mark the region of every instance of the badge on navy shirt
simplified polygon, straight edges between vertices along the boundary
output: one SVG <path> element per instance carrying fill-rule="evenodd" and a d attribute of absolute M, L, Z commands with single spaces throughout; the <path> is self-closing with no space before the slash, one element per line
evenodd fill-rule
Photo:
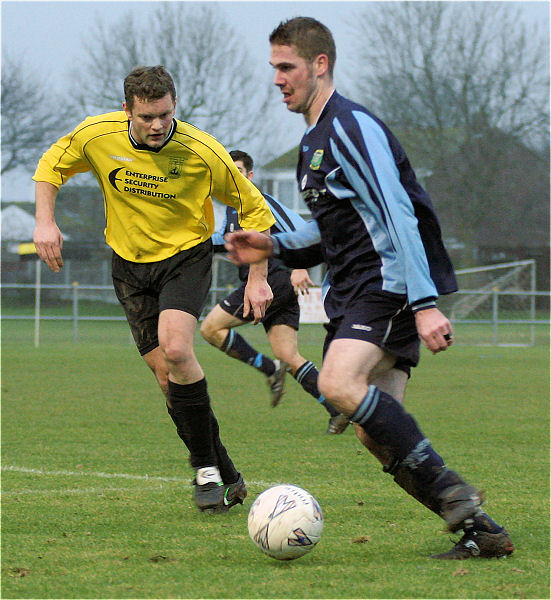
<path fill-rule="evenodd" d="M 314 153 L 309 166 L 311 170 L 318 170 L 321 164 L 323 157 L 324 151 L 321 149 L 317 149 Z"/>

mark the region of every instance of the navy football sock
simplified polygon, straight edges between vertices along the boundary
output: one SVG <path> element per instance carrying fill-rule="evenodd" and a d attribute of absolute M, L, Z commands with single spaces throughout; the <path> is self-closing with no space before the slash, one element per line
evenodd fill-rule
<path fill-rule="evenodd" d="M 275 371 L 275 366 L 273 361 L 261 353 L 257 352 L 246 340 L 231 328 L 220 349 L 231 357 L 239 360 L 256 368 L 268 376 L 272 375 Z"/>
<path fill-rule="evenodd" d="M 394 465 L 407 469 L 413 473 L 418 484 L 422 486 L 432 484 L 440 476 L 445 468 L 444 460 L 436 452 L 420 430 L 414 418 L 406 412 L 400 403 L 391 396 L 371 385 L 367 394 L 351 417 L 351 421 L 359 424 L 376 444 L 388 448 L 394 459 Z M 388 471 L 394 474 L 394 469 L 389 467 Z"/>
<path fill-rule="evenodd" d="M 482 531 L 490 533 L 499 533 L 504 529 L 494 521 L 486 513 L 482 513 L 473 517 L 472 520 L 466 520 L 464 528 L 465 531 L 470 530 Z"/>
<path fill-rule="evenodd" d="M 315 365 L 311 361 L 307 361 L 298 369 L 294 375 L 294 377 L 304 390 L 315 398 L 324 407 L 331 416 L 335 416 L 340 413 L 330 404 L 326 400 L 319 392 L 317 381 L 319 373 Z"/>
<path fill-rule="evenodd" d="M 361 425 L 366 432 L 378 445 L 391 448 L 395 459 L 401 461 L 421 442 L 425 439 L 413 417 L 406 412 L 400 403 L 391 396 L 380 390 L 375 386 L 370 385 L 367 393 L 350 420 Z"/>
<path fill-rule="evenodd" d="M 336 416 L 340 414 L 338 410 L 331 405 L 324 397 L 324 396 L 319 395 L 318 402 L 324 407 L 331 417 L 332 417 Z"/>
<path fill-rule="evenodd" d="M 216 466 L 218 462 L 212 441 L 211 413 L 210 400 L 207 390 L 206 378 L 192 384 L 184 385 L 178 384 L 169 380 L 168 384 L 169 400 L 172 407 L 170 414 L 176 424 L 179 435 L 186 445 L 190 453 L 190 460 L 192 468 L 198 468 L 208 466 Z"/>

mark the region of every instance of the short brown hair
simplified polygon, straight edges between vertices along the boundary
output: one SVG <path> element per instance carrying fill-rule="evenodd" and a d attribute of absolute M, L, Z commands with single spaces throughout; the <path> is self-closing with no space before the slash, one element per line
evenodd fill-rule
<path fill-rule="evenodd" d="M 253 167 L 254 163 L 252 157 L 247 153 L 243 151 L 239 150 L 233 150 L 229 152 L 229 153 L 234 162 L 237 161 L 242 161 L 243 165 L 247 172 L 253 171 Z"/>
<path fill-rule="evenodd" d="M 270 34 L 269 41 L 272 45 L 294 46 L 299 56 L 311 62 L 321 54 L 325 54 L 328 58 L 329 75 L 332 75 L 336 59 L 336 46 L 331 31 L 324 25 L 315 19 L 308 17 L 297 17 L 281 22 L 275 30 Z"/>
<path fill-rule="evenodd" d="M 132 110 L 135 98 L 148 102 L 160 99 L 170 94 L 174 102 L 176 99 L 176 92 L 173 79 L 163 65 L 155 66 L 137 66 L 128 74 L 124 81 L 124 94 L 127 107 Z"/>

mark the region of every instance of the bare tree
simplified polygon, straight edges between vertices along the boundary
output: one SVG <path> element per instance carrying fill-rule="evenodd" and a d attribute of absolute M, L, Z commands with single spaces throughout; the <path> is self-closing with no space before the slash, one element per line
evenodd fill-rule
<path fill-rule="evenodd" d="M 532 177 L 538 178 L 536 171 L 547 181 L 549 132 L 549 37 L 536 25 L 529 27 L 521 17 L 520 10 L 507 2 L 379 2 L 371 4 L 352 24 L 356 31 L 357 49 L 353 77 L 356 82 L 355 95 L 386 120 L 398 134 L 410 154 L 437 179 L 439 211 L 452 228 L 451 232 L 473 245 L 480 238 L 481 227 L 499 218 L 505 209 L 502 180 L 512 162 L 530 154 Z"/>
<path fill-rule="evenodd" d="M 546 147 L 549 137 L 549 40 L 537 26 L 531 27 L 523 23 L 519 9 L 504 2 L 392 2 L 374 3 L 354 22 L 357 33 L 357 59 L 354 74 L 358 94 L 390 122 L 406 129 L 422 130 L 422 139 L 439 151 L 447 146 L 451 132 L 467 141 L 480 133 L 480 124 L 499 129 L 524 142 L 540 148 Z"/>
<path fill-rule="evenodd" d="M 178 2 L 161 2 L 145 26 L 130 12 L 121 21 L 108 24 L 98 21 L 91 31 L 90 38 L 83 43 L 88 57 L 71 73 L 74 83 L 71 95 L 78 106 L 90 114 L 120 108 L 123 97 L 122 80 L 131 69 L 138 65 L 164 64 L 175 80 L 178 96 L 177 117 L 201 128 L 215 136 L 226 146 L 234 147 L 246 140 L 251 143 L 256 140 L 262 147 L 268 108 L 275 99 L 268 78 L 257 74 L 255 66 L 240 38 L 224 20 L 216 5 Z"/>
<path fill-rule="evenodd" d="M 1 92 L 1 127 L 2 147 L 1 174 L 19 167 L 34 168 L 40 155 L 58 135 L 69 112 L 63 103 L 56 100 L 45 82 L 20 58 L 4 54 L 2 58 Z"/>

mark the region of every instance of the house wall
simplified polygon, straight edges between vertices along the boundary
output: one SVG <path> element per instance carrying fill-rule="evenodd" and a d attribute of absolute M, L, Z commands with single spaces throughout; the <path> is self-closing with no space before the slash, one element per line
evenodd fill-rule
<path fill-rule="evenodd" d="M 256 177 L 259 189 L 268 194 L 274 197 L 286 206 L 292 209 L 306 219 L 310 217 L 309 210 L 299 194 L 296 178 L 296 174 L 295 170 L 278 170 L 271 171 L 265 170 L 261 170 Z"/>

